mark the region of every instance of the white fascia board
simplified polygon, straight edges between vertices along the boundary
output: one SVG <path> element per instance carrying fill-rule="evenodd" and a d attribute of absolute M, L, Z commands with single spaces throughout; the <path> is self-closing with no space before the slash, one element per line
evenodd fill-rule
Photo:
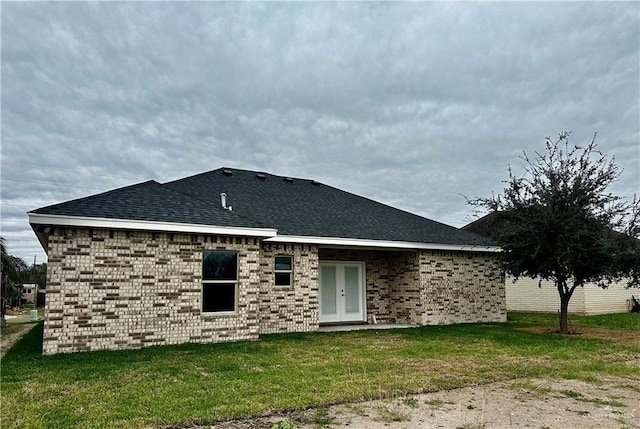
<path fill-rule="evenodd" d="M 434 250 L 487 252 L 494 253 L 502 251 L 499 247 L 491 246 L 456 245 L 433 243 L 425 243 L 364 239 L 324 237 L 305 236 L 279 235 L 264 240 L 265 242 L 274 243 L 287 243 L 314 244 L 322 246 L 342 246 L 365 247 L 385 249 L 393 249 Z"/>
<path fill-rule="evenodd" d="M 32 213 L 28 213 L 29 219 L 29 223 L 33 225 L 46 225 L 72 227 L 78 227 L 156 231 L 209 234 L 260 237 L 273 237 L 277 235 L 277 230 L 268 228 L 231 227 L 167 222 L 117 219 L 54 215 Z"/>

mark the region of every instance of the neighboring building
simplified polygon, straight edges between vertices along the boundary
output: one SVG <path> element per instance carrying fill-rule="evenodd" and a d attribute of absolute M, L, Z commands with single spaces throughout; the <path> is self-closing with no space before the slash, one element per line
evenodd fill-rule
<path fill-rule="evenodd" d="M 629 312 L 630 307 L 631 295 L 638 295 L 638 289 L 627 289 L 625 280 L 611 284 L 608 288 L 603 289 L 594 284 L 588 284 L 583 287 L 576 288 L 569 303 L 569 313 L 588 315 Z M 507 311 L 524 311 L 555 312 L 560 310 L 560 300 L 558 291 L 552 281 L 543 281 L 539 283 L 539 279 L 522 278 L 514 283 L 512 278 L 507 277 L 505 286 L 506 290 Z"/>
<path fill-rule="evenodd" d="M 572 313 L 586 315 L 613 313 L 621 313 L 629 311 L 632 294 L 637 294 L 637 289 L 626 289 L 626 281 L 620 281 L 612 284 L 607 288 L 603 289 L 594 284 L 587 284 L 583 287 L 576 288 L 570 301 L 568 311 Z M 558 291 L 553 281 L 541 281 L 537 278 L 521 278 L 514 282 L 513 277 L 506 277 L 505 282 L 507 311 L 518 311 L 555 312 L 560 310 L 560 300 Z M 463 230 L 486 236 L 490 230 L 500 222 L 500 217 L 495 211 L 463 227 Z"/>
<path fill-rule="evenodd" d="M 371 323 L 415 325 L 506 321 L 504 279 L 495 277 L 495 249 L 482 237 L 313 181 L 224 168 L 163 184 L 150 181 L 29 212 L 30 223 L 48 255 L 47 288 L 43 353 L 47 354 L 100 349 L 120 349 L 190 342 L 215 342 L 255 339 L 267 333 L 317 330 L 323 324 Z"/>
<path fill-rule="evenodd" d="M 23 302 L 27 304 L 36 304 L 37 300 L 38 292 L 38 284 L 22 284 L 22 294 Z"/>

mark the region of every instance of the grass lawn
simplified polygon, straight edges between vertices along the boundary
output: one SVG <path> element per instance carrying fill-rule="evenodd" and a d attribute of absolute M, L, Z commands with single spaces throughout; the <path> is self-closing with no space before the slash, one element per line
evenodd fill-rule
<path fill-rule="evenodd" d="M 459 387 L 465 385 L 522 377 L 565 377 L 593 381 L 604 375 L 614 375 L 640 382 L 640 313 L 585 317 L 571 316 L 571 328 L 589 327 L 633 331 L 622 340 L 613 330 L 610 339 L 598 339 L 580 335 L 564 336 L 543 332 L 531 332 L 529 328 L 556 327 L 558 316 L 550 314 L 510 313 L 508 322 L 503 324 L 474 324 L 426 327 L 400 330 L 271 335 L 262 337 L 259 341 L 221 344 L 155 347 L 138 350 L 80 353 L 45 357 L 40 355 L 42 326 L 35 328 L 1 360 L 2 428 L 141 428 L 213 423 L 218 420 L 266 414 L 277 411 Z"/>

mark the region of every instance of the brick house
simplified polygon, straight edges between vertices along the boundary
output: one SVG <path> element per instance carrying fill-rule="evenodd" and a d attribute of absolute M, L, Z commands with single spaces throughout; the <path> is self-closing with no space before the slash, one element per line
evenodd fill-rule
<path fill-rule="evenodd" d="M 191 342 L 214 342 L 256 339 L 260 334 L 317 330 L 324 324 L 397 324 L 414 325 L 506 321 L 504 280 L 495 276 L 494 248 L 482 237 L 313 181 L 242 170 L 224 168 L 166 183 L 150 181 L 28 212 L 30 223 L 48 255 L 47 292 L 43 353 L 47 354 L 104 349 L 121 349 Z"/>

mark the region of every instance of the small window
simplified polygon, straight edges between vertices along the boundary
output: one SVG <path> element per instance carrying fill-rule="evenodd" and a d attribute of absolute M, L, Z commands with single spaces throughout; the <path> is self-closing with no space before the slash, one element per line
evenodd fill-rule
<path fill-rule="evenodd" d="M 292 256 L 275 256 L 275 286 L 292 286 Z"/>
<path fill-rule="evenodd" d="M 229 251 L 203 251 L 202 278 L 202 312 L 232 312 L 236 310 L 237 281 L 237 274 L 238 270 L 237 261 L 237 252 Z"/>

